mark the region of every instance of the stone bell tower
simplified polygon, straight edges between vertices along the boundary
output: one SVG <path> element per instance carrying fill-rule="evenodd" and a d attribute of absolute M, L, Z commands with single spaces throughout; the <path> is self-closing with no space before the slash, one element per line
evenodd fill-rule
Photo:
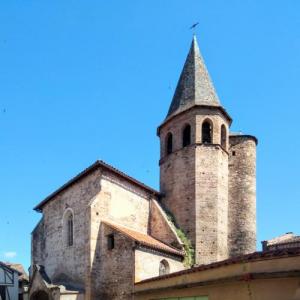
<path fill-rule="evenodd" d="M 162 203 L 173 215 L 177 224 L 186 234 L 195 248 L 195 259 L 197 264 L 205 264 L 228 258 L 232 251 L 228 246 L 228 235 L 232 232 L 239 232 L 239 227 L 232 230 L 229 227 L 228 213 L 229 209 L 229 153 L 230 149 L 229 128 L 232 120 L 221 104 L 219 100 L 199 50 L 196 37 L 194 37 L 179 80 L 166 118 L 158 129 L 158 135 L 160 139 L 160 189 L 163 194 Z M 231 215 L 238 219 L 238 211 L 236 207 Z"/>

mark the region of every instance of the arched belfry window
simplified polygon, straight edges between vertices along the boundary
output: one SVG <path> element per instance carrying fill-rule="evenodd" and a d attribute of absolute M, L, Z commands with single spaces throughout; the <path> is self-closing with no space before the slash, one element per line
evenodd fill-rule
<path fill-rule="evenodd" d="M 67 209 L 64 215 L 63 220 L 63 234 L 66 246 L 72 246 L 74 241 L 74 222 L 73 213 L 71 209 Z"/>
<path fill-rule="evenodd" d="M 191 144 L 191 127 L 188 123 L 184 128 L 183 130 L 182 137 L 182 143 L 183 147 L 185 147 Z"/>
<path fill-rule="evenodd" d="M 209 120 L 207 120 L 203 122 L 202 127 L 202 143 L 204 143 L 208 144 L 212 143 L 213 129 L 212 122 Z"/>
<path fill-rule="evenodd" d="M 221 127 L 221 145 L 225 150 L 227 146 L 227 131 L 225 126 L 224 123 Z"/>
<path fill-rule="evenodd" d="M 172 133 L 168 133 L 166 139 L 166 154 L 171 154 L 173 151 L 173 137 Z"/>
<path fill-rule="evenodd" d="M 160 262 L 159 269 L 159 273 L 160 277 L 162 275 L 169 274 L 170 272 L 170 267 L 168 262 L 164 259 L 161 261 Z"/>

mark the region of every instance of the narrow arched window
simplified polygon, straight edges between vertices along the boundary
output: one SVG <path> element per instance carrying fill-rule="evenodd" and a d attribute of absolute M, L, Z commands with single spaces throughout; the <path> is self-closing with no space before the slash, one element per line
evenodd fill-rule
<path fill-rule="evenodd" d="M 208 144 L 212 143 L 212 134 L 213 130 L 212 127 L 212 123 L 209 121 L 207 120 L 203 122 L 202 127 L 202 143 L 210 143 Z"/>
<path fill-rule="evenodd" d="M 171 154 L 173 150 L 173 138 L 172 133 L 168 133 L 167 137 L 166 138 L 166 154 Z"/>
<path fill-rule="evenodd" d="M 185 147 L 191 144 L 191 127 L 188 123 L 184 128 L 182 135 L 182 143 L 183 147 Z"/>
<path fill-rule="evenodd" d="M 168 262 L 164 259 L 165 260 L 160 261 L 159 269 L 159 273 L 160 277 L 162 275 L 169 274 L 170 272 L 170 267 Z"/>
<path fill-rule="evenodd" d="M 74 223 L 73 212 L 69 207 L 65 212 L 63 218 L 63 234 L 64 244 L 68 246 L 72 246 L 74 242 Z"/>
<path fill-rule="evenodd" d="M 225 149 L 226 149 L 227 143 L 227 133 L 225 125 L 223 124 L 221 127 L 221 146 Z"/>
<path fill-rule="evenodd" d="M 68 217 L 67 223 L 68 237 L 68 241 L 67 239 L 68 245 L 68 246 L 72 246 L 73 244 L 73 216 L 71 213 Z"/>

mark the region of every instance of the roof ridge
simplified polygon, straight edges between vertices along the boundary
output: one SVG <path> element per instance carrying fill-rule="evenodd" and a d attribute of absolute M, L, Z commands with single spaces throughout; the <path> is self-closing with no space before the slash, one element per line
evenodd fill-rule
<path fill-rule="evenodd" d="M 79 173 L 57 189 L 43 200 L 37 205 L 34 208 L 34 210 L 41 212 L 43 206 L 51 200 L 57 195 L 61 192 L 69 187 L 73 184 L 80 180 L 83 177 L 93 171 L 99 167 L 102 167 L 126 179 L 132 183 L 149 192 L 156 196 L 160 196 L 160 192 L 150 187 L 138 180 L 130 176 L 102 160 L 96 160 L 94 163 Z"/>

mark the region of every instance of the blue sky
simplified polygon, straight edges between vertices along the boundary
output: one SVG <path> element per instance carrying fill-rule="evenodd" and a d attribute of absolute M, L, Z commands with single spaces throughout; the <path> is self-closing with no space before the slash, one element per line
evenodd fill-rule
<path fill-rule="evenodd" d="M 197 33 L 200 48 L 222 103 L 234 120 L 232 130 L 255 135 L 259 138 L 257 169 L 258 242 L 291 231 L 299 233 L 300 192 L 299 188 L 300 150 L 299 128 L 300 72 L 300 1 L 251 1 L 147 0 L 113 1 L 62 1 L 12 0 L 0 2 L 0 155 L 0 259 L 20 262 L 28 266 L 30 261 L 30 233 L 41 216 L 32 210 L 37 203 L 69 179 L 98 159 L 102 159 L 154 188 L 158 188 L 159 141 L 156 135 L 156 128 L 165 117 L 192 38 L 192 33 L 188 28 L 195 22 L 199 22 Z"/>

